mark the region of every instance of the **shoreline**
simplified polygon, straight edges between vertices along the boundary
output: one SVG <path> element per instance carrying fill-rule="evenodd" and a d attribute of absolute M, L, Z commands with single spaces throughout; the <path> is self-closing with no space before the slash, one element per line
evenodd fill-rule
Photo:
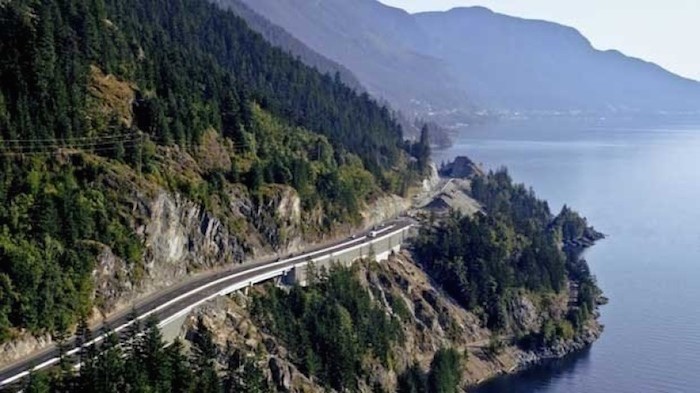
<path fill-rule="evenodd" d="M 572 340 L 560 341 L 554 345 L 534 350 L 524 350 L 515 344 L 508 347 L 519 359 L 518 363 L 508 369 L 502 369 L 500 373 L 481 379 L 474 383 L 470 383 L 465 386 L 470 391 L 482 388 L 500 378 L 517 376 L 554 362 L 561 361 L 579 354 L 591 349 L 595 342 L 599 340 L 604 332 L 605 326 L 600 323 L 600 307 L 608 304 L 609 300 L 598 287 L 600 292 L 597 298 L 591 319 L 587 322 L 589 326 L 581 333 L 576 335 Z M 599 241 L 608 238 L 602 233 L 595 231 L 595 239 L 591 239 L 589 244 L 581 245 L 568 251 L 575 252 L 580 262 L 587 263 L 582 257 L 583 252 L 592 247 Z"/>

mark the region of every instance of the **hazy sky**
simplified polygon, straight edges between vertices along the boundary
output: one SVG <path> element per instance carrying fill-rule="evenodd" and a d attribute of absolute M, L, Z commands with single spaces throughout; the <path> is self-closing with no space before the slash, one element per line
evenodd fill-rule
<path fill-rule="evenodd" d="M 481 5 L 501 13 L 529 18 L 549 20 L 577 28 L 599 49 L 617 49 L 628 55 L 655 62 L 678 74 L 695 79 L 700 81 L 700 0 L 379 0 L 386 4 L 406 9 L 410 12 L 434 10 L 446 10 L 454 7 Z"/>

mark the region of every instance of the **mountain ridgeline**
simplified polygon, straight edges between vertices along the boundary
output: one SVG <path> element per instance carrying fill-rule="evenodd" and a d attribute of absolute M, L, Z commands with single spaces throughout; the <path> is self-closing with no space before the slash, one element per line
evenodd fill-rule
<path fill-rule="evenodd" d="M 251 8 L 286 30 L 319 53 L 344 65 L 353 72 L 372 94 L 386 99 L 398 108 L 444 121 L 457 122 L 476 108 L 508 112 L 641 113 L 700 111 L 700 83 L 677 76 L 656 65 L 612 51 L 598 51 L 575 29 L 549 22 L 517 18 L 495 13 L 482 7 L 458 8 L 449 11 L 412 14 L 382 4 L 375 0 L 346 1 L 342 0 L 242 0 Z M 223 4 L 230 0 L 217 0 Z"/>
<path fill-rule="evenodd" d="M 306 64 L 315 68 L 324 74 L 329 74 L 334 75 L 338 73 L 341 79 L 347 86 L 362 92 L 364 88 L 354 75 L 346 67 L 327 58 L 314 51 L 302 42 L 280 27 L 270 22 L 264 17 L 251 9 L 244 3 L 238 0 L 214 0 L 214 2 L 224 9 L 229 9 L 245 20 L 249 27 L 259 33 L 269 42 L 275 46 L 283 49 Z"/>
<path fill-rule="evenodd" d="M 277 1 L 272 0 L 240 0 L 253 10 L 287 31 L 318 53 L 347 67 L 374 96 L 388 101 L 396 108 L 411 116 L 423 117 L 435 110 L 457 109 L 463 112 L 471 111 L 467 95 L 457 87 L 457 80 L 450 74 L 446 64 L 439 59 L 416 50 L 415 42 L 421 40 L 420 27 L 403 11 L 387 7 L 373 0 L 350 1 L 338 0 L 310 1 L 306 0 Z M 234 4 L 239 0 L 216 0 L 223 6 Z"/>
<path fill-rule="evenodd" d="M 97 66 L 103 72 L 136 84 L 136 127 L 151 134 L 159 143 L 194 143 L 207 127 L 221 129 L 237 143 L 235 131 L 249 124 L 247 105 L 251 100 L 293 124 L 325 135 L 337 146 L 357 153 L 375 175 L 397 163 L 402 142 L 401 132 L 386 109 L 378 106 L 364 94 L 360 96 L 331 77 L 319 73 L 271 46 L 260 36 L 249 29 L 243 20 L 204 2 L 157 1 L 141 2 L 78 2 L 49 1 L 45 2 L 13 2 L 3 6 L 2 55 L 5 60 L 2 71 L 3 103 L 1 117 L 6 124 L 3 128 L 5 139 L 40 139 L 84 137 L 102 131 L 84 115 L 89 103 L 87 98 L 90 66 Z"/>
<path fill-rule="evenodd" d="M 92 278 L 97 255 L 107 249 L 129 265 L 126 274 L 116 278 L 136 284 L 147 278 L 144 257 L 151 254 L 137 228 L 145 223 L 135 212 L 135 199 L 162 189 L 200 204 L 227 223 L 240 242 L 245 242 L 245 225 L 225 214 L 239 197 L 262 203 L 279 187 L 288 187 L 298 193 L 305 216 L 304 231 L 320 233 L 343 223 L 357 223 L 363 204 L 385 193 L 400 193 L 418 179 L 421 170 L 407 151 L 421 151 L 403 141 L 402 130 L 385 107 L 345 86 L 338 76 L 323 75 L 268 43 L 237 16 L 203 0 L 18 0 L 0 3 L 0 223 L 0 344 L 25 333 L 40 334 L 69 330 L 81 316 L 88 317 L 101 303 Z"/>

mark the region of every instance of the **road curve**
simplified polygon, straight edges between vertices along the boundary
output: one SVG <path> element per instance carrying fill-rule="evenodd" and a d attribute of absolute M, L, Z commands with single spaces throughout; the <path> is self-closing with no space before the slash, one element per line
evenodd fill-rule
<path fill-rule="evenodd" d="M 347 251 L 370 245 L 389 248 L 372 250 L 378 254 L 387 251 L 391 248 L 391 237 L 412 226 L 412 222 L 408 220 L 390 221 L 372 233 L 377 237 L 372 237 L 369 231 L 357 234 L 352 238 L 341 241 L 319 248 L 311 248 L 302 254 L 280 260 L 270 259 L 236 266 L 221 272 L 201 276 L 179 285 L 171 287 L 150 296 L 133 307 L 139 321 L 153 315 L 161 322 L 161 326 L 181 315 L 188 313 L 196 306 L 224 293 L 229 293 L 231 289 L 261 281 L 271 275 L 276 275 L 282 270 L 289 270 L 300 264 L 304 264 L 311 260 L 329 258 Z M 59 351 L 54 344 L 26 358 L 0 369 L 0 388 L 18 381 L 27 376 L 30 372 L 50 367 L 58 362 Z M 101 341 L 105 336 L 104 332 L 112 331 L 122 335 L 133 322 L 132 318 L 133 312 L 126 311 L 111 317 L 97 326 L 92 327 L 93 331 L 101 333 L 90 344 Z M 68 339 L 65 346 L 68 356 L 76 355 L 80 349 L 75 337 Z M 383 239 L 390 239 L 388 241 L 379 242 Z"/>

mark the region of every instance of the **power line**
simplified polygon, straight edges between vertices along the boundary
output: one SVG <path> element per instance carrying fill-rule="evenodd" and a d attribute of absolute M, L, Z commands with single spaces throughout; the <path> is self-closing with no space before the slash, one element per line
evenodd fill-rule
<path fill-rule="evenodd" d="M 45 155 L 50 155 L 55 153 L 59 150 L 68 151 L 72 149 L 90 152 L 112 151 L 122 147 L 130 147 L 135 146 L 143 142 L 150 137 L 148 134 L 138 133 L 130 133 L 128 134 L 94 136 L 63 139 L 20 139 L 0 140 L 0 156 Z M 175 146 L 185 150 L 201 148 L 203 144 L 191 142 L 180 144 L 166 144 L 164 140 L 160 138 L 149 139 L 164 146 Z M 224 145 L 237 150 L 250 147 L 249 143 L 245 141 L 234 142 L 230 143 Z M 71 152 L 71 154 L 76 154 L 79 152 Z"/>
<path fill-rule="evenodd" d="M 99 147 L 87 150 L 85 149 L 74 149 L 70 147 L 61 147 L 51 150 L 18 152 L 14 151 L 4 151 L 0 148 L 0 156 L 7 157 L 30 156 L 51 156 L 59 153 L 71 155 L 78 154 L 103 152 L 114 151 L 122 147 L 132 147 L 137 145 L 139 141 L 131 141 L 133 142 L 128 142 L 124 145 L 120 146 L 118 145 Z"/>
<path fill-rule="evenodd" d="M 111 135 L 104 135 L 79 137 L 63 138 L 30 139 L 2 139 L 2 143 L 55 143 L 60 141 L 63 142 L 77 141 L 94 140 L 104 140 L 115 139 L 130 136 L 139 136 L 142 134 L 134 132 L 134 133 Z"/>
<path fill-rule="evenodd" d="M 74 148 L 83 148 L 107 146 L 112 145 L 116 145 L 121 143 L 125 143 L 137 141 L 141 141 L 141 138 L 126 138 L 122 139 L 107 141 L 100 141 L 88 142 L 69 144 L 58 144 L 36 145 L 14 145 L 4 146 L 0 145 L 0 149 L 5 148 L 15 150 L 22 150 L 26 149 L 30 150 L 43 149 Z"/>

